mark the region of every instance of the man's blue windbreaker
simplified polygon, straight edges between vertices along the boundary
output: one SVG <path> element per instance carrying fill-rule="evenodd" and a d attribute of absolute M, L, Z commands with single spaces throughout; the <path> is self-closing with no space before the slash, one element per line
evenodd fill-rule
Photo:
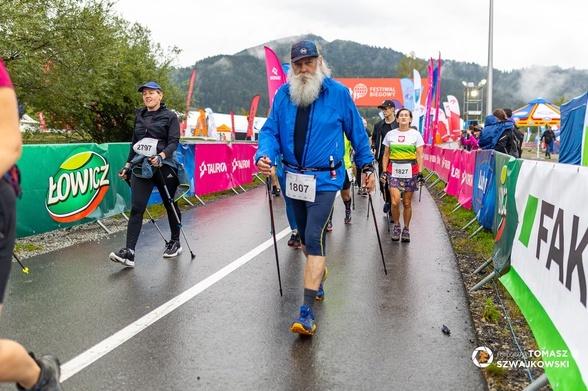
<path fill-rule="evenodd" d="M 259 133 L 258 151 L 255 155 L 255 162 L 266 155 L 273 163 L 276 156 L 281 152 L 285 161 L 291 165 L 306 168 L 329 168 L 329 157 L 333 156 L 335 165 L 341 162 L 337 170 L 336 179 L 331 179 L 329 170 L 301 172 L 305 174 L 316 175 L 317 183 L 317 191 L 336 191 L 342 188 L 346 173 L 343 158 L 345 151 L 344 133 L 347 137 L 355 152 L 355 162 L 360 169 L 374 160 L 364 125 L 347 87 L 331 78 L 325 78 L 319 97 L 312 103 L 306 142 L 305 151 L 302 162 L 298 162 L 294 154 L 294 131 L 297 108 L 291 101 L 289 84 L 285 84 L 277 91 L 269 117 Z M 293 168 L 285 166 L 285 171 L 296 172 Z"/>

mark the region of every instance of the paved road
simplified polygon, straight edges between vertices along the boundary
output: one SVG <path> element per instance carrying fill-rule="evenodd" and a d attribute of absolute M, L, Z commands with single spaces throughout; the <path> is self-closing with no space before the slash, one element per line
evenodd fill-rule
<path fill-rule="evenodd" d="M 395 243 L 390 240 L 380 198 L 373 196 L 388 272 L 385 276 L 372 217 L 367 218 L 367 197 L 356 196 L 352 225 L 343 225 L 344 210 L 340 197 L 336 200 L 334 230 L 327 236 L 329 276 L 325 284 L 326 300 L 315 305 L 317 332 L 311 339 L 288 332 L 302 302 L 304 255 L 286 245 L 289 233 L 282 198 L 274 199 L 283 295 L 279 291 L 274 250 L 269 227 L 269 207 L 263 187 L 183 213 L 184 230 L 196 256 L 192 261 L 184 243 L 184 252 L 178 259 L 162 259 L 164 243 L 153 224 L 145 224 L 137 252 L 135 269 L 126 269 L 108 260 L 108 253 L 124 246 L 124 233 L 116 233 L 101 241 L 85 243 L 25 260 L 31 274 L 25 275 L 14 265 L 1 324 L 3 337 L 13 338 L 39 354 L 51 352 L 61 358 L 63 387 L 67 390 L 486 390 L 480 370 L 472 364 L 471 355 L 476 346 L 472 320 L 454 254 L 437 207 L 425 189 L 420 202 L 414 198 L 412 243 Z M 441 332 L 444 324 L 452 331 L 450 337 Z M 158 220 L 159 226 L 167 232 L 165 220 Z M 0 390 L 13 390 L 13 386 L 0 386 Z"/>

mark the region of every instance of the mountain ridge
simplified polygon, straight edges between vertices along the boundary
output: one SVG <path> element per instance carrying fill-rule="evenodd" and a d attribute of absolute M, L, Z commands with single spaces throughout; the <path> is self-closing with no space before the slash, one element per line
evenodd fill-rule
<path fill-rule="evenodd" d="M 306 34 L 281 38 L 242 50 L 232 55 L 219 55 L 208 57 L 196 62 L 193 67 L 176 68 L 173 78 L 183 91 L 187 91 L 191 72 L 194 66 L 197 70 L 191 107 L 210 107 L 214 112 L 227 113 L 231 110 L 238 114 L 247 114 L 252 97 L 258 93 L 261 97 L 258 108 L 258 116 L 267 116 L 269 106 L 265 64 L 264 46 L 270 47 L 282 62 L 288 62 L 291 43 L 304 39 L 315 41 L 322 55 L 333 71 L 333 78 L 399 78 L 396 66 L 405 55 L 390 48 L 377 47 L 346 40 L 328 41 L 317 35 Z M 588 71 L 555 67 L 530 66 L 532 67 L 507 71 L 493 70 L 493 108 L 508 107 L 515 109 L 523 106 L 529 101 L 540 97 L 552 101 L 558 105 L 584 93 L 588 87 Z M 487 67 L 473 63 L 442 59 L 441 78 L 441 91 L 442 101 L 446 101 L 449 94 L 457 98 L 461 108 L 464 97 L 464 89 L 462 81 L 477 83 L 487 77 Z M 360 108 L 360 112 L 371 122 L 376 119 L 378 112 L 377 108 Z M 421 73 L 421 78 L 427 78 L 426 74 Z"/>

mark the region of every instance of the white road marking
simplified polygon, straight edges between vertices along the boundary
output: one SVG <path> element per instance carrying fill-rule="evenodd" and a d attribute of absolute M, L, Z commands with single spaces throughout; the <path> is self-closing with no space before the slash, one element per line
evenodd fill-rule
<path fill-rule="evenodd" d="M 61 383 L 93 363 L 103 356 L 113 350 L 165 316 L 181 306 L 208 288 L 245 264 L 268 248 L 273 245 L 273 236 L 266 241 L 199 283 L 157 308 L 123 329 L 77 356 L 61 366 Z M 279 240 L 291 232 L 289 227 L 276 234 L 276 240 Z"/>

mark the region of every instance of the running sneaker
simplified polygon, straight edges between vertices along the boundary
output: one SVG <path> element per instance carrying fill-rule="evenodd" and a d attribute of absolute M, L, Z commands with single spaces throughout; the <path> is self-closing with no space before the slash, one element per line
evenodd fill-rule
<path fill-rule="evenodd" d="M 41 373 L 37 382 L 33 387 L 28 390 L 51 391 L 61 391 L 62 389 L 59 379 L 60 377 L 60 363 L 58 358 L 52 355 L 45 355 L 38 359 L 36 359 L 32 353 L 29 353 L 41 369 Z M 17 390 L 27 390 L 23 387 L 17 384 Z"/>
<path fill-rule="evenodd" d="M 298 318 L 294 321 L 290 329 L 291 333 L 297 333 L 302 335 L 306 335 L 313 336 L 316 329 L 315 319 L 312 310 L 308 307 L 304 305 L 300 307 L 300 314 Z"/>
<path fill-rule="evenodd" d="M 367 192 L 365 188 L 363 187 L 359 187 L 358 189 L 358 193 L 356 194 L 361 195 L 367 195 Z"/>
<path fill-rule="evenodd" d="M 345 212 L 345 216 L 344 220 L 345 224 L 350 224 L 351 222 L 352 217 L 351 216 L 351 209 L 346 209 Z"/>
<path fill-rule="evenodd" d="M 317 292 L 316 300 L 318 301 L 322 301 L 324 298 L 324 289 L 323 284 L 325 281 L 328 275 L 328 269 L 325 267 L 322 279 Z"/>
<path fill-rule="evenodd" d="M 301 248 L 301 239 L 299 234 L 296 234 L 296 237 L 294 242 L 293 247 L 297 249 L 300 248 Z"/>
<path fill-rule="evenodd" d="M 289 247 L 290 246 L 294 246 L 294 244 L 296 240 L 297 233 L 292 232 L 291 236 L 287 243 Z"/>
<path fill-rule="evenodd" d="M 409 229 L 408 227 L 404 227 L 401 234 L 401 241 L 404 242 L 410 242 L 410 234 Z"/>
<path fill-rule="evenodd" d="M 134 254 L 127 248 L 123 248 L 117 252 L 111 252 L 109 256 L 110 260 L 114 262 L 117 262 L 129 267 L 134 267 L 135 264 L 134 259 Z"/>
<path fill-rule="evenodd" d="M 182 248 L 180 243 L 179 240 L 170 240 L 167 245 L 165 251 L 164 249 L 163 257 L 165 258 L 169 258 L 177 256 L 182 252 Z"/>
<path fill-rule="evenodd" d="M 326 228 L 327 232 L 331 232 L 333 229 L 332 222 L 330 219 L 329 221 Z"/>
<path fill-rule="evenodd" d="M 400 240 L 401 230 L 400 225 L 396 225 L 396 223 L 393 227 L 392 237 L 391 235 L 392 242 L 393 241 L 398 241 Z"/>

